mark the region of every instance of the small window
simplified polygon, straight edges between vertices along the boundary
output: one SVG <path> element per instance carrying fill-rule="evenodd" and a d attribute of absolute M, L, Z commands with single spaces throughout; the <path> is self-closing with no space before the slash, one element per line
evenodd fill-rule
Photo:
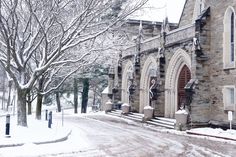
<path fill-rule="evenodd" d="M 235 110 L 235 86 L 224 86 L 223 91 L 223 96 L 224 110 L 228 110 L 233 111 Z"/>
<path fill-rule="evenodd" d="M 230 101 L 229 104 L 235 104 L 235 100 L 234 93 L 234 91 L 235 93 L 234 88 L 229 88 L 230 97 Z"/>

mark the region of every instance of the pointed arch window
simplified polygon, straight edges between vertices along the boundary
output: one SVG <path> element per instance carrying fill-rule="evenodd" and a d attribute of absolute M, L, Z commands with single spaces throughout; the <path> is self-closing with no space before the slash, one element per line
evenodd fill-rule
<path fill-rule="evenodd" d="M 234 43 L 235 33 L 234 32 L 235 24 L 234 20 L 235 22 L 234 13 L 231 13 L 231 22 L 230 20 L 231 24 L 230 37 L 231 38 L 230 41 L 231 42 L 230 45 L 230 61 L 233 62 L 234 62 L 234 50 L 235 52 L 234 47 Z"/>
<path fill-rule="evenodd" d="M 228 7 L 225 13 L 224 20 L 224 25 L 223 42 L 223 61 L 224 69 L 235 68 L 235 12 L 233 8 L 234 7 Z"/>

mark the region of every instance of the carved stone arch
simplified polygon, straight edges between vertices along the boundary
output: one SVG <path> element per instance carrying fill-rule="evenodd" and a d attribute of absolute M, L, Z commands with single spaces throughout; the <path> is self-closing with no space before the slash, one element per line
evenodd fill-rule
<path fill-rule="evenodd" d="M 149 93 L 150 79 L 151 75 L 150 77 L 150 71 L 151 69 L 155 69 L 157 72 L 157 66 L 158 66 L 157 62 L 155 58 L 151 56 L 149 56 L 146 60 L 142 69 L 141 75 L 140 86 L 140 101 L 139 112 L 142 113 L 143 113 L 143 111 L 144 107 L 149 105 Z"/>
<path fill-rule="evenodd" d="M 130 61 L 129 61 L 125 64 L 122 76 L 122 96 L 121 98 L 123 103 L 129 103 L 128 87 L 128 79 L 129 75 L 128 73 L 133 70 L 133 63 Z"/>
<path fill-rule="evenodd" d="M 178 49 L 174 54 L 171 59 L 168 65 L 165 82 L 165 117 L 175 118 L 174 117 L 175 113 L 177 110 L 178 103 L 177 98 L 178 79 L 181 71 L 182 69 L 185 65 L 191 70 L 191 58 L 189 54 L 185 51 L 182 49 Z M 192 74 L 192 71 L 191 72 Z"/>

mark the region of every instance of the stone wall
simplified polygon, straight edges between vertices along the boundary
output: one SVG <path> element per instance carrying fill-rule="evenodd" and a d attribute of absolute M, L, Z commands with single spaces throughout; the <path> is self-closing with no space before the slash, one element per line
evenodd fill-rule
<path fill-rule="evenodd" d="M 227 113 L 224 109 L 223 98 L 222 90 L 223 86 L 228 85 L 236 85 L 236 78 L 235 80 L 236 68 L 232 69 L 224 70 L 223 67 L 223 35 L 224 27 L 223 23 L 224 17 L 225 12 L 228 6 L 233 6 L 235 11 L 236 9 L 236 1 L 234 0 L 227 0 L 223 1 L 219 0 L 211 0 L 208 2 L 211 7 L 211 18 L 210 22 L 211 22 L 210 30 L 212 30 L 211 33 L 210 50 L 209 54 L 210 76 L 210 96 L 211 110 L 210 117 L 211 121 L 219 121 L 223 123 L 228 123 L 227 118 Z"/>
<path fill-rule="evenodd" d="M 165 89 L 166 72 L 171 59 L 178 49 L 185 51 L 191 57 L 191 77 L 196 80 L 196 84 L 190 109 L 191 116 L 190 117 L 192 125 L 207 125 L 209 122 L 220 125 L 224 125 L 228 123 L 227 116 L 227 112 L 224 108 L 222 90 L 225 85 L 232 85 L 236 86 L 236 68 L 227 69 L 223 69 L 223 34 L 224 28 L 223 21 L 225 12 L 228 6 L 233 6 L 234 10 L 236 10 L 236 0 L 207 0 L 205 6 L 210 6 L 210 16 L 206 15 L 202 16 L 195 24 L 192 24 L 193 10 L 194 10 L 195 0 L 187 0 L 178 29 L 167 33 L 165 37 L 166 41 L 163 48 L 160 41 L 163 36 L 152 38 L 143 42 L 141 46 L 140 65 L 140 69 L 136 70 L 135 77 L 136 89 L 133 95 L 133 100 L 132 105 L 135 111 L 138 111 L 140 104 L 140 91 L 142 90 L 140 87 L 140 79 L 142 70 L 147 59 L 151 56 L 157 58 L 159 47 L 164 49 L 165 58 L 160 59 L 160 78 L 161 82 L 160 91 L 158 99 L 152 102 L 152 106 L 154 107 L 156 116 L 164 116 L 165 104 L 165 91 L 169 89 Z M 133 62 L 135 54 L 135 49 L 130 49 L 131 53 L 123 58 L 123 66 L 129 61 Z M 193 37 L 197 38 L 199 41 L 201 49 L 193 50 Z M 234 114 L 234 119 L 236 119 L 236 114 Z"/>
<path fill-rule="evenodd" d="M 193 15 L 195 3 L 195 0 L 186 0 L 186 1 L 183 12 L 182 11 L 182 15 L 180 19 L 179 27 L 181 27 L 191 24 L 193 21 Z"/>

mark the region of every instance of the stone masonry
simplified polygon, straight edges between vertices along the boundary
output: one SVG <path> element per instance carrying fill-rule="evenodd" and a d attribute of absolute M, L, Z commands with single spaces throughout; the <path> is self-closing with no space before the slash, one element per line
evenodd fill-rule
<path fill-rule="evenodd" d="M 226 10 L 230 6 L 236 11 L 236 0 L 207 0 L 203 1 L 195 0 L 186 0 L 178 28 L 174 29 L 168 29 L 168 20 L 161 24 L 162 28 L 159 28 L 159 33 L 152 33 L 153 37 L 149 37 L 124 50 L 119 61 L 121 65 L 117 77 L 119 85 L 118 89 L 119 93 L 116 101 L 129 100 L 126 93 L 129 87 L 127 79 L 130 72 L 127 72 L 127 65 L 133 68 L 132 74 L 133 78 L 134 90 L 130 96 L 130 104 L 133 111 L 142 113 L 145 106 L 153 106 L 155 116 L 174 118 L 174 114 L 179 108 L 179 81 L 181 69 L 185 66 L 190 70 L 192 87 L 190 95 L 186 96 L 185 106 L 189 111 L 190 115 L 189 120 L 189 125 L 195 126 L 206 125 L 215 125 L 225 127 L 229 124 L 227 117 L 228 109 L 225 110 L 222 91 L 224 87 L 229 85 L 236 86 L 236 68 L 230 68 L 226 69 L 223 67 L 224 27 L 224 18 Z M 156 77 L 156 84 L 155 89 L 151 87 L 150 79 Z M 152 90 L 157 94 L 157 99 L 150 99 L 150 93 L 153 94 Z M 196 17 L 197 9 L 203 6 L 205 6 Z M 233 125 L 236 126 L 236 113 L 234 115 Z M 235 107 L 231 110 L 234 112 Z"/>

